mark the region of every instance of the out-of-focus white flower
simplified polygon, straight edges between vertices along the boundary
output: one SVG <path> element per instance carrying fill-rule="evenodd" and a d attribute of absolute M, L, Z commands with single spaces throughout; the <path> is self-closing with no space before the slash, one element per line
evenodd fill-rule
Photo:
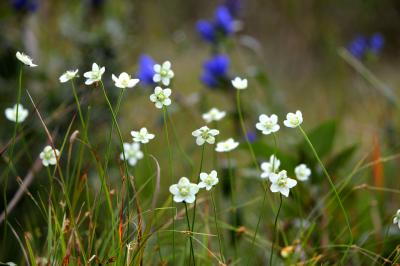
<path fill-rule="evenodd" d="M 261 165 L 262 172 L 261 177 L 262 178 L 264 179 L 269 178 L 271 173 L 275 173 L 279 170 L 280 164 L 281 163 L 279 159 L 276 158 L 276 156 L 272 155 L 271 154 L 269 162 L 263 162 Z"/>
<path fill-rule="evenodd" d="M 204 144 L 206 142 L 210 144 L 214 144 L 215 142 L 215 136 L 219 134 L 219 130 L 214 129 L 210 129 L 206 126 L 204 126 L 192 132 L 192 134 L 195 138 L 196 136 L 196 144 L 200 146 Z"/>
<path fill-rule="evenodd" d="M 293 179 L 287 177 L 287 173 L 284 169 L 278 173 L 271 173 L 269 178 L 272 183 L 270 187 L 270 190 L 275 193 L 275 192 L 279 192 L 286 197 L 288 197 L 291 188 L 292 188 L 297 185 L 297 181 Z"/>
<path fill-rule="evenodd" d="M 270 116 L 264 115 L 266 114 L 261 114 L 259 117 L 259 121 L 260 122 L 256 123 L 256 128 L 261 131 L 262 131 L 262 134 L 267 135 L 276 132 L 280 129 L 280 127 L 278 123 L 278 119 L 277 115 L 273 114 Z"/>
<path fill-rule="evenodd" d="M 69 70 L 64 73 L 59 77 L 59 81 L 62 83 L 68 82 L 68 81 L 73 79 L 77 77 L 78 75 L 77 76 L 78 72 L 78 69 L 74 70 Z"/>
<path fill-rule="evenodd" d="M 171 69 L 171 65 L 170 61 L 165 61 L 162 65 L 158 64 L 155 64 L 153 67 L 155 73 L 153 77 L 153 81 L 157 83 L 160 82 L 164 85 L 167 86 L 170 84 L 170 80 L 174 77 L 174 73 Z"/>
<path fill-rule="evenodd" d="M 53 149 L 50 145 L 46 146 L 40 154 L 39 156 L 42 161 L 42 164 L 46 167 L 48 167 L 50 165 L 56 165 L 57 161 L 57 157 L 59 157 L 60 153 L 58 149 Z"/>
<path fill-rule="evenodd" d="M 133 141 L 135 142 L 139 142 L 143 144 L 147 143 L 152 139 L 154 139 L 155 135 L 148 132 L 147 128 L 143 127 L 139 130 L 141 131 L 131 131 L 131 136 L 133 137 Z"/>
<path fill-rule="evenodd" d="M 393 224 L 397 224 L 400 230 L 400 209 L 398 209 L 393 219 Z"/>
<path fill-rule="evenodd" d="M 232 138 L 230 138 L 224 141 L 218 142 L 216 148 L 214 149 L 218 152 L 228 152 L 233 150 L 238 147 L 239 143 L 239 142 L 234 141 L 234 139 Z"/>
<path fill-rule="evenodd" d="M 217 177 L 217 172 L 214 170 L 213 170 L 209 173 L 211 174 L 204 173 L 206 172 L 200 173 L 200 180 L 201 180 L 198 185 L 199 188 L 206 188 L 208 191 L 219 182 L 219 179 Z"/>
<path fill-rule="evenodd" d="M 33 61 L 31 57 L 23 53 L 18 51 L 16 54 L 16 58 L 23 63 L 28 66 L 32 67 L 36 67 L 37 65 L 33 63 Z"/>
<path fill-rule="evenodd" d="M 139 81 L 139 79 L 132 79 L 130 75 L 125 72 L 122 72 L 118 77 L 113 74 L 112 75 L 112 79 L 115 83 L 115 86 L 119 88 L 132 88 L 137 85 L 137 84 Z"/>
<path fill-rule="evenodd" d="M 288 113 L 286 117 L 286 120 L 284 120 L 284 125 L 287 127 L 291 128 L 295 128 L 299 126 L 300 126 L 303 121 L 303 119 L 301 111 L 297 110 L 296 113 Z"/>
<path fill-rule="evenodd" d="M 304 164 L 301 164 L 296 167 L 295 168 L 295 174 L 298 180 L 303 181 L 307 181 L 309 178 L 311 174 L 311 170 Z"/>
<path fill-rule="evenodd" d="M 18 123 L 21 123 L 27 118 L 28 114 L 28 110 L 23 108 L 22 104 L 15 104 L 13 107 L 5 109 L 5 115 L 7 119 L 13 122 L 17 122 L 17 108 L 18 110 Z"/>
<path fill-rule="evenodd" d="M 221 111 L 216 108 L 213 108 L 208 111 L 208 112 L 203 114 L 202 116 L 203 120 L 205 120 L 206 123 L 209 123 L 214 121 L 218 121 L 225 117 L 226 113 L 225 111 Z"/>
<path fill-rule="evenodd" d="M 195 195 L 198 193 L 199 189 L 198 185 L 190 182 L 188 178 L 184 177 L 181 177 L 177 184 L 172 184 L 169 188 L 170 193 L 173 194 L 173 200 L 176 202 L 180 202 L 193 203 L 195 200 Z"/>
<path fill-rule="evenodd" d="M 247 79 L 241 79 L 240 77 L 236 77 L 235 79 L 231 81 L 231 82 L 233 86 L 234 87 L 239 90 L 243 90 L 247 88 L 248 87 L 248 83 Z"/>
<path fill-rule="evenodd" d="M 120 155 L 120 159 L 123 160 L 124 160 L 124 155 L 125 153 L 125 159 L 128 161 L 129 165 L 134 166 L 137 164 L 137 161 L 143 158 L 143 153 L 140 149 L 140 144 L 138 143 L 123 143 L 124 154 L 122 152 Z"/>
<path fill-rule="evenodd" d="M 164 106 L 169 106 L 171 103 L 171 99 L 168 97 L 172 94 L 171 89 L 167 88 L 166 89 L 162 89 L 162 88 L 158 86 L 154 89 L 154 93 L 150 95 L 150 100 L 155 103 L 156 108 L 160 109 Z"/>
<path fill-rule="evenodd" d="M 85 82 L 86 85 L 90 85 L 96 82 L 101 81 L 102 75 L 103 75 L 105 71 L 105 67 L 101 67 L 101 68 L 95 63 L 93 63 L 92 66 L 92 70 L 84 73 L 84 76 L 87 80 Z"/>

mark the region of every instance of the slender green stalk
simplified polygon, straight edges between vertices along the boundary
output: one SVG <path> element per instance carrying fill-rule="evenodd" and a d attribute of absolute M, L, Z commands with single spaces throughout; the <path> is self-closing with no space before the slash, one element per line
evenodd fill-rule
<path fill-rule="evenodd" d="M 187 222 L 188 229 L 190 242 L 190 250 L 189 265 L 191 265 L 191 259 L 193 259 L 193 265 L 195 265 L 195 261 L 193 245 L 192 237 L 192 233 L 191 229 L 190 224 L 188 213 L 187 204 L 188 203 L 184 202 L 185 207 L 185 211 Z"/>
<path fill-rule="evenodd" d="M 201 157 L 199 171 L 197 177 L 197 185 L 200 181 L 200 174 L 202 170 L 203 163 L 204 157 L 205 144 L 203 144 L 202 147 Z M 196 214 L 197 198 L 194 203 L 193 211 L 192 224 L 192 228 L 191 226 L 192 231 L 194 231 L 195 221 Z"/>
<path fill-rule="evenodd" d="M 210 193 L 213 207 L 214 213 L 214 219 L 217 232 L 217 235 L 219 244 L 220 258 L 223 263 L 225 262 L 223 253 L 222 244 L 222 236 L 219 229 L 217 215 L 217 210 L 215 201 L 214 196 L 213 190 L 211 190 Z"/>
<path fill-rule="evenodd" d="M 280 201 L 279 206 L 275 219 L 274 223 L 273 238 L 271 246 L 271 250 L 270 254 L 269 265 L 274 265 L 272 264 L 273 260 L 274 246 L 276 238 L 277 230 L 277 223 L 280 212 L 282 205 L 283 200 L 282 198 L 282 194 L 278 194 L 280 195 Z"/>
<path fill-rule="evenodd" d="M 233 175 L 232 163 L 231 162 L 230 154 L 228 151 L 227 155 L 228 165 L 229 176 L 230 184 L 230 188 L 231 192 L 230 193 L 232 209 L 233 221 L 234 225 L 235 233 L 238 225 L 237 214 L 237 205 L 235 196 L 236 194 L 236 184 Z M 234 246 L 235 258 L 237 257 L 237 247 L 236 238 L 234 238 L 233 241 Z"/>
<path fill-rule="evenodd" d="M 346 258 L 349 250 L 351 246 L 353 243 L 353 236 L 351 227 L 348 216 L 337 191 L 335 185 L 332 180 L 324 165 L 318 155 L 313 145 L 308 137 L 306 133 L 302 128 L 300 125 L 299 128 L 304 137 L 306 141 L 310 147 L 314 155 L 321 167 L 332 189 L 339 204 L 340 208 L 343 213 L 348 230 L 350 235 L 350 239 L 347 250 L 341 260 L 342 264 Z"/>

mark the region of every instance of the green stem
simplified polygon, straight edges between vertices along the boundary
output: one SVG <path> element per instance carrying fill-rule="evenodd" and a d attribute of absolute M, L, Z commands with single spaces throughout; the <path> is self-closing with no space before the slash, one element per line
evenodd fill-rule
<path fill-rule="evenodd" d="M 349 233 L 350 233 L 350 239 L 349 243 L 348 248 L 345 253 L 341 260 L 342 264 L 347 256 L 348 252 L 350 248 L 353 243 L 353 236 L 351 226 L 348 217 L 341 200 L 334 184 L 330 176 L 321 160 L 318 155 L 314 147 L 311 142 L 306 133 L 302 128 L 300 125 L 299 128 L 304 137 L 306 141 L 310 147 L 315 157 L 323 170 L 324 174 L 328 180 L 329 183 L 331 187 L 334 192 L 336 198 L 343 213 Z"/>
<path fill-rule="evenodd" d="M 192 232 L 190 227 L 190 223 L 188 213 L 187 204 L 188 203 L 184 202 L 185 208 L 186 217 L 188 229 L 190 242 L 190 249 L 189 266 L 191 263 L 191 259 L 193 259 L 193 265 L 195 265 L 194 248 L 193 249 Z"/>
<path fill-rule="evenodd" d="M 205 144 L 203 144 L 202 147 L 201 157 L 199 171 L 197 177 L 197 185 L 200 181 L 200 174 L 202 170 L 203 163 L 204 157 Z M 192 228 L 191 226 L 192 231 L 194 231 L 195 221 L 196 214 L 197 198 L 194 203 L 193 211 L 192 224 Z"/>
<path fill-rule="evenodd" d="M 275 242 L 277 227 L 277 223 L 280 212 L 282 205 L 283 200 L 282 198 L 282 194 L 280 194 L 280 201 L 279 206 L 276 217 L 275 216 L 274 227 L 273 234 L 273 238 L 271 246 L 271 250 L 270 254 L 269 265 L 274 265 L 272 264 L 273 260 L 274 246 Z"/>
<path fill-rule="evenodd" d="M 220 258 L 223 263 L 225 262 L 222 248 L 222 236 L 219 229 L 217 217 L 217 211 L 216 204 L 214 198 L 213 192 L 211 189 L 210 195 L 211 193 L 211 197 L 214 213 L 214 219 L 217 232 L 217 235 L 219 244 Z"/>
<path fill-rule="evenodd" d="M 235 196 L 236 186 L 234 181 L 233 172 L 230 155 L 231 154 L 227 153 L 228 165 L 229 176 L 230 182 L 230 187 L 231 193 L 230 193 L 232 209 L 233 221 L 234 225 L 233 226 L 235 230 L 235 234 L 238 225 L 237 214 L 237 206 Z M 236 238 L 234 238 L 233 241 L 234 246 L 235 258 L 237 257 L 237 247 Z"/>

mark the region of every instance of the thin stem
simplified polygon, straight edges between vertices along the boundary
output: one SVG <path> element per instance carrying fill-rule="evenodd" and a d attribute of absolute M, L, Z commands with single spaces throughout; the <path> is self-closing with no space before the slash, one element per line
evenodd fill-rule
<path fill-rule="evenodd" d="M 274 223 L 273 238 L 271 246 L 271 250 L 270 254 L 269 265 L 273 265 L 272 262 L 273 262 L 273 258 L 274 246 L 276 238 L 277 224 L 278 219 L 282 205 L 283 200 L 282 198 L 282 194 L 280 194 L 280 201 L 278 211 L 276 216 L 275 219 Z"/>
<path fill-rule="evenodd" d="M 197 184 L 199 183 L 200 179 L 200 174 L 202 170 L 203 163 L 204 157 L 205 144 L 203 144 L 202 147 L 201 157 L 199 171 L 197 177 Z M 194 232 L 195 220 L 196 214 L 197 198 L 194 203 L 193 211 L 192 222 L 192 229 Z"/>
<path fill-rule="evenodd" d="M 193 259 L 193 263 L 195 266 L 195 261 L 193 245 L 192 236 L 192 231 L 190 227 L 190 223 L 188 213 L 187 204 L 188 203 L 184 202 L 185 207 L 185 211 L 187 222 L 188 229 L 190 242 L 190 249 L 189 266 L 191 263 L 191 259 Z"/>
<path fill-rule="evenodd" d="M 228 165 L 229 177 L 230 183 L 230 187 L 231 193 L 230 193 L 232 209 L 233 221 L 233 226 L 236 233 L 237 225 L 238 227 L 237 212 L 237 205 L 235 197 L 236 194 L 235 193 L 236 188 L 233 175 L 232 163 L 231 162 L 230 154 L 228 151 L 227 155 Z M 237 257 L 237 247 L 236 238 L 234 238 L 233 241 L 234 246 L 235 258 Z"/>
<path fill-rule="evenodd" d="M 328 180 L 329 183 L 331 187 L 334 192 L 336 198 L 343 213 L 350 235 L 350 237 L 349 246 L 344 255 L 342 258 L 341 262 L 343 263 L 345 259 L 347 256 L 349 249 L 353 243 L 353 237 L 352 230 L 350 224 L 349 219 L 343 205 L 335 186 L 330 176 L 321 160 L 318 155 L 314 147 L 311 142 L 306 133 L 302 128 L 300 125 L 299 128 L 304 137 L 306 141 L 310 147 L 315 157 L 323 170 L 324 174 Z"/>
<path fill-rule="evenodd" d="M 214 219 L 217 232 L 217 235 L 219 244 L 220 258 L 223 263 L 225 262 L 222 248 L 222 236 L 219 229 L 217 215 L 217 210 L 215 201 L 214 196 L 213 190 L 212 189 L 210 193 L 212 202 L 214 213 Z"/>

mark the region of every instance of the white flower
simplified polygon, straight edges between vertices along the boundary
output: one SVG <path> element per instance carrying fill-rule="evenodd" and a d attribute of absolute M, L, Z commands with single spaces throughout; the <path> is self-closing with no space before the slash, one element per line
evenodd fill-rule
<path fill-rule="evenodd" d="M 298 180 L 303 181 L 304 181 L 308 180 L 311 174 L 311 170 L 304 164 L 301 164 L 297 166 L 294 171 L 295 171 L 295 174 Z"/>
<path fill-rule="evenodd" d="M 147 128 L 143 127 L 139 130 L 141 131 L 131 131 L 131 136 L 133 137 L 133 141 L 135 142 L 139 142 L 144 144 L 149 142 L 149 140 L 154 139 L 155 135 L 148 132 Z"/>
<path fill-rule="evenodd" d="M 7 119 L 13 122 L 17 122 L 17 108 L 18 110 L 18 123 L 20 123 L 24 121 L 27 118 L 28 114 L 28 110 L 23 108 L 22 104 L 16 104 L 11 108 L 6 108 L 5 111 L 5 115 Z"/>
<path fill-rule="evenodd" d="M 16 54 L 17 59 L 26 65 L 30 66 L 31 67 L 36 67 L 37 65 L 33 63 L 32 58 L 27 55 L 23 53 L 18 51 Z"/>
<path fill-rule="evenodd" d="M 77 77 L 78 69 L 74 70 L 69 70 L 67 71 L 59 77 L 59 81 L 62 83 L 68 82 L 68 81 L 73 79 Z"/>
<path fill-rule="evenodd" d="M 151 94 L 150 96 L 150 100 L 155 103 L 156 108 L 160 109 L 164 106 L 168 106 L 171 104 L 171 100 L 169 97 L 171 94 L 171 89 L 168 88 L 164 89 L 160 88 L 162 87 L 157 86 L 154 90 L 154 94 Z"/>
<path fill-rule="evenodd" d="M 131 79 L 131 76 L 125 72 L 122 72 L 118 77 L 113 74 L 112 75 L 112 79 L 115 83 L 115 86 L 119 88 L 133 88 L 139 81 L 139 79 Z"/>
<path fill-rule="evenodd" d="M 174 76 L 174 72 L 171 69 L 171 64 L 169 61 L 165 61 L 162 65 L 158 64 L 155 64 L 153 67 L 155 73 L 153 77 L 153 81 L 159 83 L 157 82 L 162 82 L 163 85 L 168 86 L 170 83 L 170 78 L 171 80 Z"/>
<path fill-rule="evenodd" d="M 216 108 L 211 108 L 209 112 L 203 114 L 202 117 L 205 121 L 207 123 L 213 122 L 214 121 L 218 121 L 225 117 L 226 113 L 225 111 L 221 111 Z"/>
<path fill-rule="evenodd" d="M 198 185 L 199 188 L 206 188 L 208 191 L 219 182 L 219 179 L 217 177 L 217 172 L 214 170 L 213 170 L 209 173 L 211 174 L 204 173 L 200 173 L 200 180 L 201 180 Z"/>
<path fill-rule="evenodd" d="M 287 197 L 288 197 L 291 188 L 292 188 L 297 185 L 297 181 L 293 179 L 287 177 L 287 173 L 284 169 L 278 173 L 279 174 L 273 173 L 270 174 L 270 180 L 272 183 L 270 187 L 270 190 L 275 193 L 275 192 L 279 192 L 283 195 Z"/>
<path fill-rule="evenodd" d="M 280 126 L 278 124 L 278 119 L 277 115 L 273 114 L 270 116 L 264 115 L 266 114 L 261 114 L 259 117 L 259 121 L 260 122 L 256 123 L 256 128 L 261 131 L 262 131 L 262 134 L 267 135 L 276 132 L 280 129 Z"/>
<path fill-rule="evenodd" d="M 143 158 L 143 153 L 140 149 L 140 144 L 138 143 L 123 143 L 123 146 L 124 152 L 120 154 L 120 159 L 123 160 L 124 160 L 124 153 L 125 155 L 125 159 L 128 161 L 129 165 L 134 166 L 136 165 L 137 161 Z"/>
<path fill-rule="evenodd" d="M 262 171 L 261 178 L 265 179 L 270 177 L 271 173 L 275 173 L 279 170 L 280 164 L 280 160 L 273 155 L 271 155 L 270 158 L 269 162 L 264 162 L 260 165 L 263 172 Z"/>
<path fill-rule="evenodd" d="M 398 209 L 395 216 L 394 216 L 393 220 L 393 224 L 397 224 L 400 230 L 400 209 Z"/>
<path fill-rule="evenodd" d="M 214 149 L 218 152 L 228 152 L 234 150 L 239 144 L 239 142 L 235 142 L 233 138 L 230 138 L 224 141 L 218 142 L 216 148 Z"/>
<path fill-rule="evenodd" d="M 248 83 L 247 79 L 241 79 L 240 77 L 236 77 L 235 79 L 231 81 L 231 82 L 233 86 L 234 87 L 239 90 L 243 90 L 247 88 L 248 84 Z"/>
<path fill-rule="evenodd" d="M 56 165 L 57 161 L 57 157 L 59 157 L 60 153 L 58 149 L 53 149 L 50 145 L 46 146 L 40 154 L 39 156 L 42 161 L 42 164 L 46 167 L 48 167 L 50 165 Z"/>
<path fill-rule="evenodd" d="M 84 73 L 84 77 L 88 79 L 85 82 L 86 85 L 90 85 L 101 80 L 102 76 L 105 71 L 105 67 L 101 67 L 101 68 L 95 63 L 93 63 L 92 66 L 92 70 Z"/>
<path fill-rule="evenodd" d="M 301 111 L 297 110 L 296 113 L 288 113 L 286 117 L 286 120 L 284 120 L 284 124 L 286 127 L 293 128 L 298 127 L 303 121 L 303 119 Z"/>
<path fill-rule="evenodd" d="M 215 142 L 215 136 L 219 134 L 219 130 L 214 129 L 210 129 L 206 126 L 204 126 L 192 132 L 192 134 L 195 138 L 196 136 L 196 144 L 200 146 L 204 144 L 206 142 L 210 144 L 214 144 Z"/>
<path fill-rule="evenodd" d="M 177 184 L 171 185 L 169 188 L 170 193 L 173 194 L 173 200 L 176 202 L 180 202 L 193 203 L 195 200 L 195 196 L 199 189 L 198 185 L 190 182 L 186 177 L 181 177 Z"/>

